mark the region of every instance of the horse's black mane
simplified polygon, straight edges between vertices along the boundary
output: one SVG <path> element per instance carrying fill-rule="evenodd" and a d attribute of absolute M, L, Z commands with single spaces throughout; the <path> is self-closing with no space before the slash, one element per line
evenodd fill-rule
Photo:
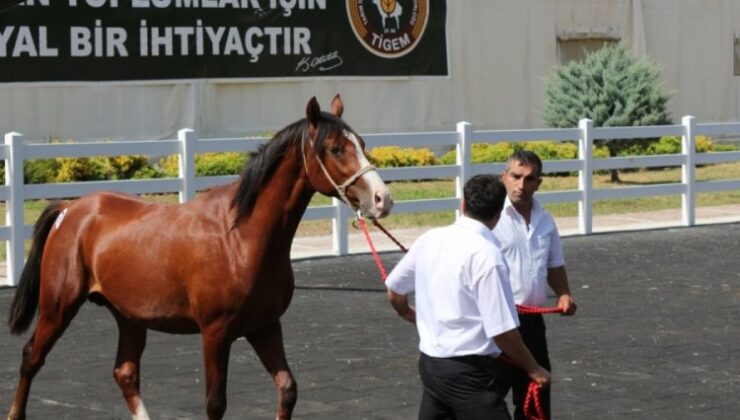
<path fill-rule="evenodd" d="M 270 141 L 260 147 L 256 154 L 251 157 L 246 163 L 242 173 L 237 191 L 231 201 L 231 207 L 237 209 L 233 227 L 249 216 L 254 209 L 256 199 L 262 188 L 270 179 L 286 154 L 294 147 L 301 148 L 301 141 L 308 136 L 308 120 L 304 118 L 293 123 L 276 133 Z M 319 157 L 323 156 L 325 139 L 332 134 L 336 135 L 343 130 L 351 130 L 343 121 L 332 114 L 322 112 L 318 126 L 316 138 L 313 147 Z M 306 144 L 306 153 L 312 153 L 310 144 Z"/>

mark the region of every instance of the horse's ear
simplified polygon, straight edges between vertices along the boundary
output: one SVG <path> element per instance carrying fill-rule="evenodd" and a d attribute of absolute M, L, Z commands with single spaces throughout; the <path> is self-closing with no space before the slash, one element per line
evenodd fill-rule
<path fill-rule="evenodd" d="M 341 118 L 344 110 L 343 102 L 342 101 L 339 94 L 338 94 L 333 98 L 331 106 L 332 108 L 332 113 L 338 117 L 339 118 Z"/>
<path fill-rule="evenodd" d="M 311 125 L 315 128 L 318 124 L 320 119 L 321 113 L 320 107 L 317 101 L 315 96 L 309 100 L 307 105 L 306 112 L 306 116 Z"/>

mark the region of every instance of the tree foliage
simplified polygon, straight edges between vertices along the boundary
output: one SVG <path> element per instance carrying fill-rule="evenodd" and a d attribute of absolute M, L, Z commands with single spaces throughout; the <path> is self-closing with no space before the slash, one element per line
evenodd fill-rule
<path fill-rule="evenodd" d="M 583 60 L 571 62 L 555 68 L 546 85 L 546 100 L 543 112 L 543 119 L 549 126 L 561 128 L 577 126 L 580 119 L 585 118 L 591 119 L 597 127 L 660 125 L 672 123 L 665 107 L 670 97 L 661 86 L 659 79 L 659 67 L 648 59 L 638 57 L 621 44 L 607 45 L 600 49 L 587 54 Z M 617 156 L 620 150 L 634 146 L 636 140 L 597 140 L 596 144 L 606 144 L 611 156 Z M 613 172 L 612 180 L 618 181 L 617 174 Z"/>

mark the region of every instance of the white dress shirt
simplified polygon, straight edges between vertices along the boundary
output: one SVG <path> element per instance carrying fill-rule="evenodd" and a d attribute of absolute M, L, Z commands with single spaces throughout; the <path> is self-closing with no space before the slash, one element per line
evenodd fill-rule
<path fill-rule="evenodd" d="M 468 355 L 497 355 L 502 352 L 491 338 L 518 327 L 518 320 L 508 277 L 508 271 L 493 234 L 485 225 L 473 219 L 463 216 L 450 226 L 430 230 L 417 239 L 409 251 L 394 268 L 386 280 L 386 286 L 395 292 L 404 295 L 415 291 L 416 323 L 420 339 L 419 349 L 426 355 L 441 358 Z"/>
<path fill-rule="evenodd" d="M 550 214 L 546 212 L 534 198 L 530 218 L 530 223 L 527 227 L 525 219 L 516 210 L 507 196 L 501 217 L 493 231 L 501 245 L 501 249 L 509 269 L 510 279 L 515 302 L 519 304 L 535 306 L 545 306 L 548 288 L 547 277 L 548 268 L 560 267 L 565 265 L 562 249 L 562 243 L 555 223 Z"/>

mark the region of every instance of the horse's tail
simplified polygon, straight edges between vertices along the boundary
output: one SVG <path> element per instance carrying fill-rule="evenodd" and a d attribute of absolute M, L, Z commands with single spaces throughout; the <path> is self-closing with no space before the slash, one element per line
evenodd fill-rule
<path fill-rule="evenodd" d="M 62 211 L 62 206 L 61 202 L 55 202 L 46 207 L 35 224 L 32 244 L 28 258 L 22 271 L 19 284 L 8 314 L 8 323 L 11 333 L 17 335 L 21 334 L 27 330 L 35 316 L 39 298 L 40 275 L 41 261 L 45 245 L 50 231 L 56 219 Z"/>

